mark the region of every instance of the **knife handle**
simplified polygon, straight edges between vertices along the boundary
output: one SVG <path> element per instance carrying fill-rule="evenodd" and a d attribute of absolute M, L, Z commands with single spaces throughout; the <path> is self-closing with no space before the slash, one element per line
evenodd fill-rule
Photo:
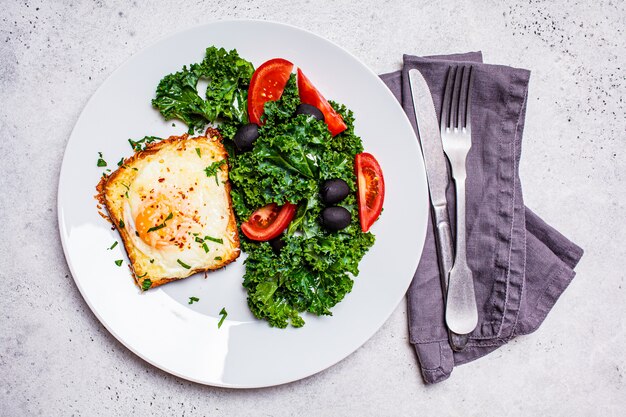
<path fill-rule="evenodd" d="M 449 272 L 452 268 L 454 261 L 453 244 L 451 234 L 451 229 L 448 216 L 447 204 L 434 206 L 433 207 L 435 222 L 435 234 L 439 261 L 442 290 L 444 300 L 444 307 L 446 304 Z M 460 351 L 464 349 L 469 339 L 468 335 L 457 334 L 448 329 L 449 342 L 453 350 Z"/>
<path fill-rule="evenodd" d="M 454 260 L 453 247 L 450 224 L 448 218 L 448 212 L 446 204 L 433 207 L 435 220 L 437 244 L 438 248 L 440 264 L 442 271 L 442 280 L 443 288 L 447 290 L 444 293 L 444 298 L 447 293 L 448 278 L 449 272 L 452 268 Z"/>

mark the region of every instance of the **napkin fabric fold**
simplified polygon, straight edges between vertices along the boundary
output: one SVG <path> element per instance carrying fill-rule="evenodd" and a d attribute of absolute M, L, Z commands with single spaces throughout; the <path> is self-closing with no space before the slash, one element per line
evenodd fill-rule
<path fill-rule="evenodd" d="M 518 335 L 530 333 L 537 329 L 575 274 L 573 270 L 584 252 L 524 206 L 518 169 L 520 159 L 530 71 L 499 65 L 483 64 L 481 52 L 468 53 L 424 58 L 404 55 L 403 70 L 380 76 L 402 105 L 417 134 L 416 124 L 407 72 L 414 67 L 421 72 L 429 85 L 436 110 L 440 109 L 447 72 L 451 65 L 472 65 L 474 77 L 472 100 L 472 147 L 467 158 L 466 209 L 468 263 L 473 272 L 479 319 L 478 326 L 471 335 L 467 346 L 462 352 L 454 352 L 449 345 L 444 316 L 444 306 L 432 219 L 430 217 L 422 256 L 407 295 L 410 341 L 415 347 L 424 380 L 429 384 L 448 379 L 454 366 L 474 360 L 489 353 Z M 447 191 L 450 220 L 454 237 L 455 195 L 453 184 Z"/>

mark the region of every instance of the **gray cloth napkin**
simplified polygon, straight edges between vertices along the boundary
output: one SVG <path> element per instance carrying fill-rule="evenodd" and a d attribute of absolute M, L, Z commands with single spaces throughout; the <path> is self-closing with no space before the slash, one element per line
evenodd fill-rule
<path fill-rule="evenodd" d="M 483 64 L 481 52 L 423 58 L 404 55 L 403 70 L 380 76 L 402 105 L 415 130 L 416 126 L 407 72 L 416 67 L 425 78 L 430 88 L 436 109 L 440 109 L 447 71 L 451 64 L 471 64 L 474 68 L 474 86 L 472 100 L 472 148 L 467 158 L 466 209 L 468 262 L 473 272 L 479 317 L 478 326 L 471 335 L 466 350 L 454 353 L 449 344 L 444 319 L 444 308 L 432 219 L 428 223 L 428 230 L 422 256 L 407 295 L 410 341 L 415 347 L 424 379 L 427 384 L 439 382 L 448 378 L 454 366 L 474 360 L 491 352 L 518 335 L 530 333 L 537 329 L 576 273 L 572 270 L 581 258 L 583 251 L 524 206 L 518 172 L 530 71 L 504 66 Z M 455 206 L 454 189 L 452 185 L 447 191 L 450 218 L 454 235 Z"/>

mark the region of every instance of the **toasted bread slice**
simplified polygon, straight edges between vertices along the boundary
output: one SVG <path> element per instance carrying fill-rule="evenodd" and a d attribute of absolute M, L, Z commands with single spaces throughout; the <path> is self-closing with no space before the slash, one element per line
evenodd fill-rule
<path fill-rule="evenodd" d="M 110 220 L 119 233 L 131 263 L 130 267 L 137 283 L 143 290 L 187 277 L 197 272 L 215 270 L 233 262 L 240 254 L 238 233 L 230 195 L 230 184 L 228 177 L 227 153 L 222 144 L 219 132 L 214 129 L 208 129 L 206 135 L 197 137 L 175 136 L 151 144 L 124 161 L 120 168 L 101 180 L 97 187 L 97 198 L 106 208 Z"/>

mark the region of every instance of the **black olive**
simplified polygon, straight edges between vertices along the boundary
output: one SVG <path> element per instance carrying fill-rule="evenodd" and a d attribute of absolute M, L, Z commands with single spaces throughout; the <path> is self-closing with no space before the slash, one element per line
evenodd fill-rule
<path fill-rule="evenodd" d="M 269 241 L 269 243 L 272 248 L 275 254 L 279 254 L 284 247 L 286 246 L 286 242 L 281 238 L 284 236 L 280 236 L 275 238 Z"/>
<path fill-rule="evenodd" d="M 340 179 L 331 179 L 325 181 L 322 185 L 320 191 L 320 195 L 324 203 L 329 204 L 335 204 L 341 201 L 347 197 L 350 192 L 349 186 L 344 180 Z"/>
<path fill-rule="evenodd" d="M 323 121 L 325 120 L 323 113 L 316 107 L 311 105 L 302 103 L 297 106 L 295 114 L 297 115 L 302 114 L 310 115 L 314 117 L 315 119 Z"/>
<path fill-rule="evenodd" d="M 236 146 L 239 151 L 243 152 L 251 150 L 255 141 L 259 137 L 258 126 L 255 124 L 246 124 L 239 128 L 234 136 L 233 140 Z"/>
<path fill-rule="evenodd" d="M 324 209 L 321 214 L 322 219 L 322 223 L 325 228 L 331 231 L 337 231 L 346 228 L 350 224 L 351 220 L 351 216 L 350 212 L 346 209 L 342 207 L 338 206 L 332 206 Z"/>

